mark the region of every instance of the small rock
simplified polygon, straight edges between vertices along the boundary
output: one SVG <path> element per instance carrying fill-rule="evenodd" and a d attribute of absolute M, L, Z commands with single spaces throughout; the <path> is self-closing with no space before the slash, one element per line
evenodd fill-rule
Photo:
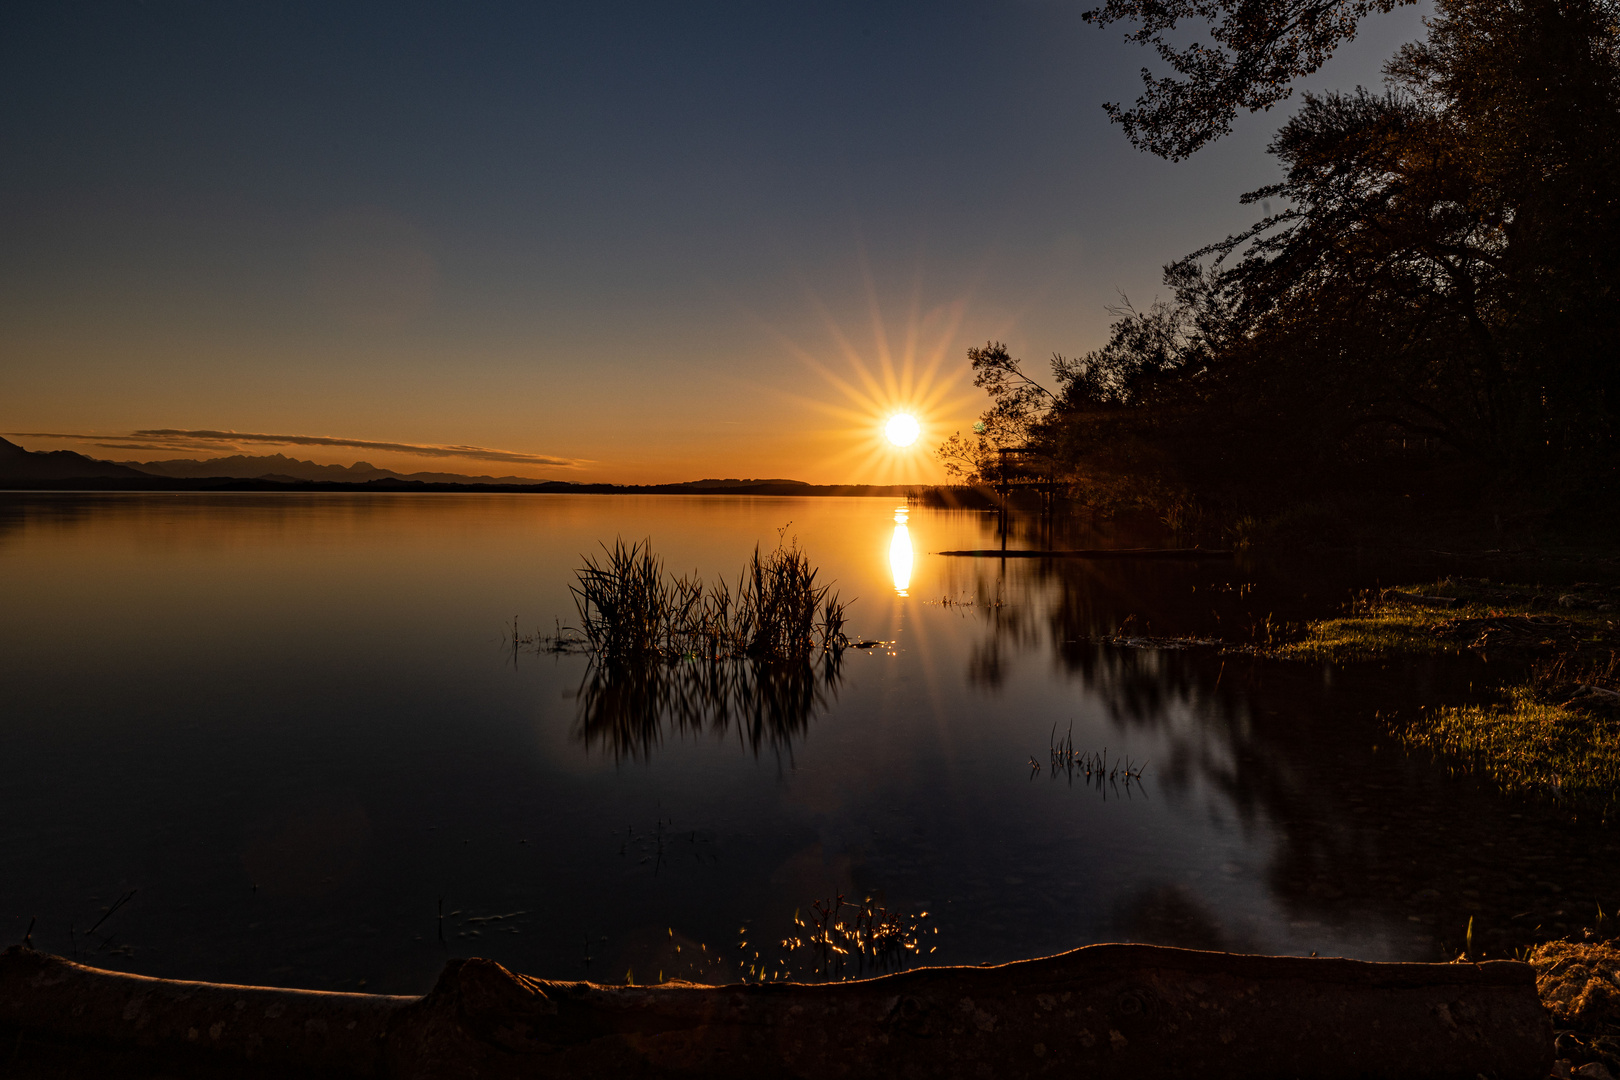
<path fill-rule="evenodd" d="M 1567 1066 L 1572 1058 L 1586 1057 L 1584 1043 L 1572 1032 L 1566 1031 L 1558 1034 L 1555 1039 L 1555 1052 L 1562 1055 L 1562 1059 Z"/>
<path fill-rule="evenodd" d="M 1580 1080 L 1614 1080 L 1604 1064 L 1600 1062 L 1590 1062 L 1573 1070 L 1571 1075 Z"/>

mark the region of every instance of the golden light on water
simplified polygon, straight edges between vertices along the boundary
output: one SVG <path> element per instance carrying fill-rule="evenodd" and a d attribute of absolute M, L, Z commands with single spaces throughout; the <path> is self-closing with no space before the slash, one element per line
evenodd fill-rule
<path fill-rule="evenodd" d="M 902 506 L 895 509 L 895 526 L 890 546 L 889 557 L 891 572 L 896 592 L 899 596 L 907 596 L 914 562 L 914 553 L 907 523 L 908 519 L 908 507 Z"/>
<path fill-rule="evenodd" d="M 907 413 L 898 413 L 890 417 L 884 428 L 885 434 L 891 443 L 898 447 L 907 447 L 916 442 L 921 430 L 920 425 L 916 418 Z"/>

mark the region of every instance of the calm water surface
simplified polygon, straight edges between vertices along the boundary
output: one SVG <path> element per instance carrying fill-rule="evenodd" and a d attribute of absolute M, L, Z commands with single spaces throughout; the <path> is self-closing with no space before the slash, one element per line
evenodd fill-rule
<path fill-rule="evenodd" d="M 1109 940 L 1387 959 L 1435 959 L 1458 947 L 1468 918 L 1490 948 L 1582 923 L 1594 902 L 1616 899 L 1616 847 L 1400 754 L 1377 716 L 1470 696 L 1491 673 L 1476 662 L 1340 671 L 1190 651 L 1115 648 L 1091 640 L 1112 630 L 1247 637 L 1256 623 L 1325 614 L 1381 573 L 1352 565 L 967 560 L 930 553 L 995 545 L 993 517 L 914 508 L 898 522 L 894 500 L 556 496 L 37 496 L 0 497 L 0 934 L 95 963 L 148 974 L 338 989 L 422 992 L 449 955 L 484 955 L 550 978 L 737 977 L 740 955 L 788 933 L 795 910 L 839 893 L 931 914 L 933 962 L 1001 962 Z M 734 577 L 756 544 L 769 546 L 794 536 L 848 600 L 854 636 L 884 641 L 804 678 L 746 671 L 724 700 L 694 696 L 676 676 L 653 686 L 604 682 L 585 658 L 514 649 L 513 638 L 570 621 L 572 569 L 603 540 L 650 538 L 671 569 Z M 1100 787 L 1043 769 L 1054 726 L 1082 748 L 1147 765 L 1142 785 Z"/>

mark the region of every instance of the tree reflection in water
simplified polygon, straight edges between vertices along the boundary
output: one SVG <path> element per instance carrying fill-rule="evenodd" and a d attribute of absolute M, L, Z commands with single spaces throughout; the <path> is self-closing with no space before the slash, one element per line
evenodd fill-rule
<path fill-rule="evenodd" d="M 1490 694 L 1505 664 L 1472 657 L 1430 657 L 1389 665 L 1338 666 L 1272 661 L 1208 650 L 1119 648 L 1104 640 L 1120 631 L 1249 641 L 1252 627 L 1273 613 L 1294 621 L 1331 615 L 1340 601 L 1380 577 L 1421 579 L 1435 568 L 1238 566 L 1223 571 L 1161 564 L 1051 562 L 980 571 L 976 612 L 987 624 L 968 674 L 980 687 L 999 687 L 1012 654 L 1046 653 L 1101 703 L 1111 727 L 1155 741 L 1153 779 L 1178 811 L 1228 820 L 1260 844 L 1258 873 L 1302 941 L 1317 927 L 1343 935 L 1371 929 L 1394 959 L 1443 959 L 1458 954 L 1470 917 L 1488 955 L 1499 958 L 1531 942 L 1574 933 L 1620 902 L 1620 836 L 1551 807 L 1506 797 L 1423 756 L 1407 756 L 1391 726 L 1436 704 L 1478 701 Z M 1223 923 L 1192 882 L 1168 880 L 1145 886 L 1122 901 L 1113 916 L 1114 932 L 1135 940 L 1243 950 L 1263 946 L 1239 926 Z"/>
<path fill-rule="evenodd" d="M 589 749 L 599 749 L 619 760 L 648 760 L 667 737 L 735 737 L 740 745 L 757 756 L 762 749 L 791 754 L 793 741 L 806 733 L 811 722 L 835 701 L 842 678 L 842 651 L 834 649 L 791 660 L 756 659 L 692 660 L 670 664 L 613 661 L 594 656 L 582 680 L 573 735 Z"/>

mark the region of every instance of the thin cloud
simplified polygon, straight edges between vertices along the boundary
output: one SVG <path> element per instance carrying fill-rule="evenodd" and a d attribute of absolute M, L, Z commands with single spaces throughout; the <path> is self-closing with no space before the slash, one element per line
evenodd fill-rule
<path fill-rule="evenodd" d="M 429 458 L 459 458 L 490 462 L 572 469 L 585 464 L 583 460 L 456 444 L 418 444 L 320 436 L 181 429 L 141 429 L 124 436 L 34 432 L 14 432 L 9 434 L 23 438 L 67 439 L 95 443 L 103 448 L 125 450 L 164 450 L 180 452 L 216 452 L 222 450 L 239 450 L 256 445 L 329 447 L 396 453 Z"/>

